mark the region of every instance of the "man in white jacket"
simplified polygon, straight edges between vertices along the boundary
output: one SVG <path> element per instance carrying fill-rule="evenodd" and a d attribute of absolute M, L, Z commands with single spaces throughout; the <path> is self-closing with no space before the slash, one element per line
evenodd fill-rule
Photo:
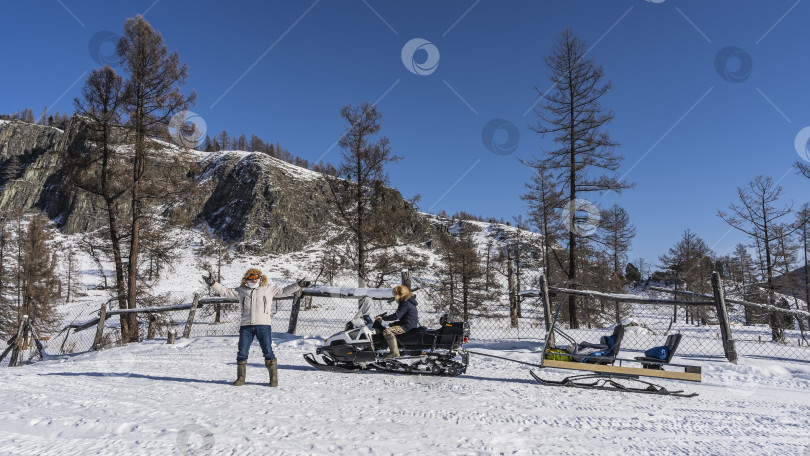
<path fill-rule="evenodd" d="M 274 387 L 278 386 L 277 361 L 272 349 L 271 325 L 272 303 L 274 297 L 288 296 L 309 285 L 307 281 L 302 280 L 282 288 L 268 282 L 267 278 L 260 269 L 250 268 L 243 277 L 239 288 L 228 288 L 216 282 L 210 275 L 203 277 L 206 283 L 219 296 L 231 298 L 238 298 L 241 309 L 241 315 L 237 359 L 237 378 L 233 385 L 238 386 L 244 385 L 245 381 L 247 360 L 250 347 L 254 338 L 258 339 L 270 377 L 269 386 Z"/>

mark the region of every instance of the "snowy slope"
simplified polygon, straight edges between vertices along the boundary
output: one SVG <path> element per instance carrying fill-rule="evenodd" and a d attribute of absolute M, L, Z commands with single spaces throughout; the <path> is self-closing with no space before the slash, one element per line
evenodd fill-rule
<path fill-rule="evenodd" d="M 800 455 L 810 451 L 807 417 L 810 413 L 810 366 L 746 360 L 738 366 L 719 361 L 697 361 L 705 370 L 702 384 L 661 380 L 664 386 L 700 393 L 698 398 L 682 398 L 540 386 L 530 379 L 526 366 L 473 354 L 467 374 L 453 378 L 424 378 L 372 372 L 337 374 L 321 372 L 307 366 L 301 355 L 317 347 L 319 339 L 277 334 L 273 345 L 279 361 L 280 386 L 274 390 L 262 385 L 268 380 L 257 343 L 252 348 L 245 387 L 229 386 L 234 376 L 236 337 L 202 337 L 170 345 L 157 341 L 45 361 L 25 368 L 0 369 L 0 455 L 118 454 L 123 455 L 212 454 L 326 454 L 530 454 L 585 455 L 601 454 Z M 467 347 L 535 363 L 540 360 L 535 343 L 505 343 Z M 546 376 L 560 378 L 561 372 L 547 371 Z"/>

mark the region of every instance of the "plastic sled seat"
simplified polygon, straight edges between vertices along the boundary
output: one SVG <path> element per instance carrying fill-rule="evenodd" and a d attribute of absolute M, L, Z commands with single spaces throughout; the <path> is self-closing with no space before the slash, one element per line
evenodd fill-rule
<path fill-rule="evenodd" d="M 667 337 L 665 345 L 668 350 L 667 357 L 664 359 L 655 358 L 643 356 L 644 357 L 635 357 L 634 359 L 642 362 L 642 367 L 648 369 L 656 369 L 661 370 L 663 365 L 670 363 L 677 349 L 682 338 L 682 334 L 672 334 Z"/>
<path fill-rule="evenodd" d="M 574 355 L 574 360 L 585 363 L 600 364 L 613 364 L 619 352 L 625 331 L 623 325 L 616 325 L 611 336 L 604 336 L 600 342 L 606 342 L 598 344 L 583 342 L 578 345 L 580 349 L 597 349 L 598 351 L 593 353 L 589 353 L 581 356 Z"/>

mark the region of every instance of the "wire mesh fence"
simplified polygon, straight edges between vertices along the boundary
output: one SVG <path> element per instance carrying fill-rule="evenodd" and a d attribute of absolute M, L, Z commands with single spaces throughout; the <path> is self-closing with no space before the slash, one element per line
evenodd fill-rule
<path fill-rule="evenodd" d="M 618 317 L 625 328 L 620 357 L 639 356 L 652 347 L 664 345 L 667 335 L 679 332 L 683 337 L 676 355 L 683 358 L 702 357 L 724 358 L 724 349 L 715 308 L 711 306 L 681 306 L 619 303 L 580 298 L 576 307 L 580 322 L 578 329 L 569 324 L 567 296 L 559 295 L 551 298 L 552 310 L 561 307 L 557 325 L 576 341 L 599 342 L 600 337 L 612 333 Z M 546 336 L 545 310 L 540 299 L 533 297 L 517 297 L 518 310 L 515 320 L 511 316 L 508 295 L 504 292 L 502 297 L 471 310 L 467 319 L 471 327 L 471 343 L 514 341 L 536 341 L 539 348 Z M 781 342 L 772 341 L 771 328 L 766 322 L 754 325 L 744 325 L 744 306 L 730 304 L 728 311 L 738 356 L 805 362 L 810 362 L 810 346 L 797 317 L 790 319 Z M 98 317 L 101 302 L 90 300 L 60 306 L 64 326 L 59 330 L 39 335 L 47 355 L 64 355 L 92 350 L 96 329 L 96 324 L 80 330 L 75 328 Z M 304 296 L 300 302 L 295 333 L 306 336 L 326 337 L 341 330 L 357 311 L 359 300 L 332 296 Z M 241 310 L 237 303 L 206 303 L 197 309 L 189 337 L 237 335 L 240 324 Z M 181 337 L 189 316 L 189 309 L 162 312 L 138 313 L 139 339 L 166 339 L 171 330 Z M 429 328 L 436 328 L 447 303 L 440 302 L 430 290 L 429 282 L 423 281 L 417 292 L 420 324 Z M 273 332 L 287 332 L 294 301 L 288 298 L 273 300 Z M 105 321 L 101 346 L 112 346 L 121 343 L 121 319 L 114 314 Z M 194 292 L 177 291 L 166 296 L 166 304 L 192 303 Z M 396 303 L 383 300 L 374 300 L 370 312 L 371 316 L 395 311 Z M 34 341 L 26 341 L 23 361 L 36 359 L 37 353 Z M 350 288 L 353 282 L 330 284 Z M 451 315 L 450 320 L 461 320 L 460 315 Z M 534 279 L 523 283 L 537 283 Z"/>

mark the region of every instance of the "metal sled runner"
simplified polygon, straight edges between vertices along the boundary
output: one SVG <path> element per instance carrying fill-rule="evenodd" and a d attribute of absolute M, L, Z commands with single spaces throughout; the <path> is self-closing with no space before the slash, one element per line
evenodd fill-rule
<path fill-rule="evenodd" d="M 679 334 L 667 338 L 668 355 L 666 359 L 658 360 L 652 358 L 642 357 L 631 360 L 617 357 L 624 331 L 622 326 L 618 325 L 612 336 L 612 343 L 600 344 L 578 343 L 556 325 L 562 303 L 556 310 L 550 330 L 546 336 L 541 367 L 590 372 L 577 375 L 568 376 L 561 380 L 551 380 L 542 378 L 534 372 L 530 371 L 533 378 L 542 385 L 573 387 L 686 397 L 695 397 L 698 393 L 685 393 L 681 390 L 672 391 L 662 386 L 640 379 L 646 377 L 698 382 L 702 380 L 700 367 L 669 363 L 681 338 Z M 592 354 L 569 353 L 556 347 L 550 346 L 550 342 L 555 334 L 575 345 L 601 350 Z"/>

